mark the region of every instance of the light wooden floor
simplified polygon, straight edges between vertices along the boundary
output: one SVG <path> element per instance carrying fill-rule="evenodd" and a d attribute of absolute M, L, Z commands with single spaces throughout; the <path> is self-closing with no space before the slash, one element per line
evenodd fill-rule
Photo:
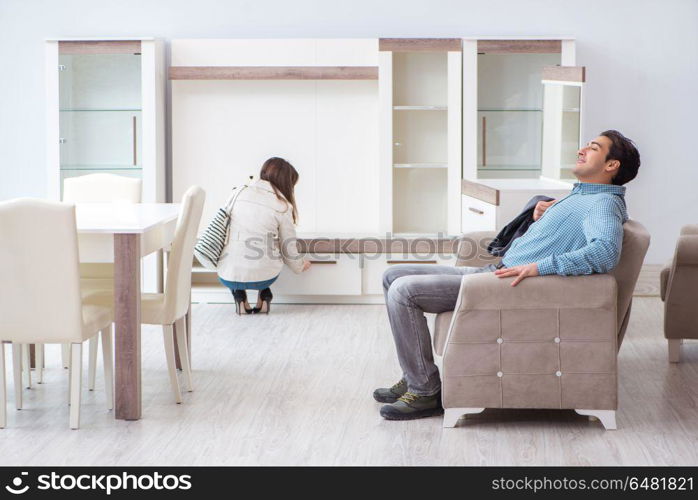
<path fill-rule="evenodd" d="M 382 421 L 371 395 L 376 386 L 393 383 L 399 373 L 383 306 L 322 306 L 274 305 L 269 316 L 236 317 L 231 305 L 198 305 L 193 308 L 195 392 L 186 394 L 183 406 L 172 403 L 159 329 L 148 327 L 143 331 L 144 419 L 137 422 L 116 421 L 104 408 L 102 389 L 84 393 L 81 430 L 68 430 L 67 373 L 59 367 L 59 348 L 49 347 L 46 383 L 25 392 L 25 410 L 14 410 L 8 365 L 8 428 L 0 431 L 0 465 L 163 465 L 286 464 L 429 465 L 433 464 L 496 465 L 636 465 L 698 465 L 698 343 L 685 345 L 681 365 L 667 363 L 666 344 L 661 333 L 662 303 L 655 297 L 636 297 L 629 331 L 620 353 L 620 407 L 617 431 L 604 431 L 599 424 L 568 411 L 519 411 L 489 410 L 452 429 L 441 429 L 441 417 L 409 422 Z"/>

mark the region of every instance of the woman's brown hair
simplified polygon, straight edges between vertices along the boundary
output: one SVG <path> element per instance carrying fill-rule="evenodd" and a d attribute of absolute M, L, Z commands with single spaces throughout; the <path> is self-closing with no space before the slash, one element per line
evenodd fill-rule
<path fill-rule="evenodd" d="M 295 168 L 287 161 L 278 157 L 272 157 L 265 161 L 260 172 L 260 179 L 268 181 L 271 185 L 278 199 L 284 199 L 291 205 L 292 211 L 293 223 L 297 223 L 298 216 L 296 203 L 294 193 L 294 187 L 300 177 Z"/>

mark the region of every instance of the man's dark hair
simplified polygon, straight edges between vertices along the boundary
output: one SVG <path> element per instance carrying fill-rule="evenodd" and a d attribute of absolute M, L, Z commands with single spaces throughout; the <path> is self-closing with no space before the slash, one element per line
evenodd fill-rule
<path fill-rule="evenodd" d="M 633 141 L 626 137 L 621 133 L 615 130 L 606 130 L 599 135 L 609 138 L 611 142 L 609 153 L 607 154 L 606 161 L 613 160 L 618 160 L 620 165 L 616 174 L 612 180 L 613 185 L 623 185 L 635 178 L 638 172 L 640 165 L 640 155 Z"/>

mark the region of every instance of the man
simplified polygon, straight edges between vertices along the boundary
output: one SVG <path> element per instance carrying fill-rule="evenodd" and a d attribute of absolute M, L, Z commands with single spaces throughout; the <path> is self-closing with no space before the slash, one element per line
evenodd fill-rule
<path fill-rule="evenodd" d="M 610 272 L 620 259 L 624 222 L 628 219 L 624 198 L 625 184 L 636 177 L 640 164 L 640 156 L 633 142 L 614 129 L 603 133 L 578 151 L 578 159 L 572 172 L 578 180 L 570 194 L 561 200 L 538 203 L 534 211 L 534 221 L 525 233 L 513 242 L 500 263 L 477 268 L 424 265 L 401 265 L 390 268 L 382 275 L 386 305 L 403 377 L 393 387 L 376 389 L 374 399 L 387 404 L 381 408 L 380 415 L 389 420 L 408 420 L 442 414 L 439 372 L 433 360 L 431 341 L 424 313 L 438 313 L 454 310 L 463 275 L 493 271 L 499 278 L 513 278 L 510 286 L 515 286 L 528 277 L 543 275 L 578 275 Z"/>

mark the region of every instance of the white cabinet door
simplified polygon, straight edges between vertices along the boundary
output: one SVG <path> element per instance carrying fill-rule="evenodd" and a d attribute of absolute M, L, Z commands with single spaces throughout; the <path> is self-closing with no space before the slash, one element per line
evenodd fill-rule
<path fill-rule="evenodd" d="M 310 261 L 313 263 L 308 271 L 296 275 L 285 265 L 273 287 L 274 292 L 283 295 L 361 295 L 361 277 L 360 260 L 358 255 L 328 255 L 324 258 Z"/>

